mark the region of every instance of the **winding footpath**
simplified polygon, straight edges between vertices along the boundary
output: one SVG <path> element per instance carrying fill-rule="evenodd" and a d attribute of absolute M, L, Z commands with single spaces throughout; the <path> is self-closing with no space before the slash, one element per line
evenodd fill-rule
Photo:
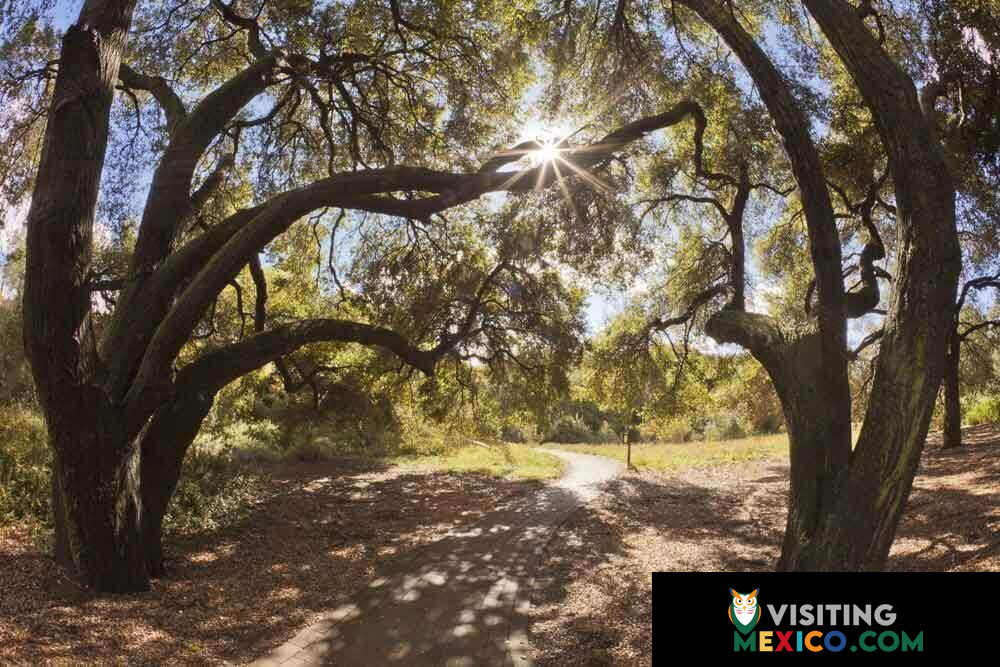
<path fill-rule="evenodd" d="M 464 667 L 502 665 L 530 666 L 527 642 L 529 595 L 541 573 L 539 568 L 545 547 L 559 526 L 579 507 L 600 494 L 600 485 L 624 473 L 625 465 L 608 458 L 546 449 L 568 463 L 564 475 L 558 481 L 504 509 L 490 513 L 474 524 L 451 532 L 443 538 L 392 563 L 391 575 L 376 578 L 347 603 L 328 613 L 254 665 L 292 667 L 335 664 L 347 667 L 393 665 Z"/>

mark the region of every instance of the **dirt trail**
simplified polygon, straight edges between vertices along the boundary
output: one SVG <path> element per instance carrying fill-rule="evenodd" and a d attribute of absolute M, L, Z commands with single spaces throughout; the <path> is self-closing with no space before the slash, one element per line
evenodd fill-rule
<path fill-rule="evenodd" d="M 527 642 L 529 592 L 539 584 L 538 562 L 556 529 L 580 506 L 599 495 L 599 486 L 624 472 L 624 465 L 607 458 L 560 451 L 550 451 L 567 462 L 566 473 L 557 482 L 522 500 L 513 508 L 491 513 L 476 522 L 400 559 L 346 603 L 328 613 L 254 665 L 427 665 L 456 667 L 478 665 L 531 665 Z"/>

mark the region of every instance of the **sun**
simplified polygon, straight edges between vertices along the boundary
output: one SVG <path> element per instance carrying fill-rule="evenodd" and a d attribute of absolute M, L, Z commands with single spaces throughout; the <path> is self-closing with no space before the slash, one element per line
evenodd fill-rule
<path fill-rule="evenodd" d="M 546 182 L 554 182 L 558 184 L 566 200 L 572 205 L 571 196 L 566 184 L 567 178 L 578 178 L 594 189 L 604 192 L 611 192 L 611 187 L 573 159 L 581 153 L 581 147 L 573 145 L 572 140 L 585 126 L 574 131 L 563 124 L 546 124 L 536 119 L 525 124 L 514 150 L 505 153 L 505 166 L 509 166 L 514 172 L 508 184 L 513 182 L 529 174 L 535 174 L 537 178 L 535 189 L 541 189 Z"/>
<path fill-rule="evenodd" d="M 560 150 L 559 145 L 560 139 L 551 138 L 537 140 L 540 148 L 529 153 L 528 158 L 533 166 L 539 166 L 556 160 L 559 156 Z"/>
<path fill-rule="evenodd" d="M 550 163 L 559 158 L 562 151 L 559 146 L 572 131 L 561 125 L 549 125 L 537 120 L 531 120 L 524 126 L 520 142 L 533 141 L 540 147 L 535 150 L 528 151 L 525 156 L 529 164 L 534 167 Z"/>

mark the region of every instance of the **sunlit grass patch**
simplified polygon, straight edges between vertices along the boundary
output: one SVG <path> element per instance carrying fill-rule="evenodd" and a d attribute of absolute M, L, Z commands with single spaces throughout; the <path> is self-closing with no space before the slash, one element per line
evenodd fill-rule
<path fill-rule="evenodd" d="M 441 454 L 418 456 L 400 456 L 389 459 L 393 463 L 409 465 L 421 468 L 453 472 L 476 472 L 509 479 L 549 479 L 559 477 L 563 469 L 563 462 L 555 456 L 535 449 L 529 446 L 516 444 L 500 443 L 489 445 L 470 444 Z"/>
<path fill-rule="evenodd" d="M 651 444 L 633 444 L 632 449 L 632 465 L 638 468 L 660 471 L 673 471 L 686 468 L 724 465 L 757 460 L 786 460 L 788 455 L 788 443 L 786 433 L 721 441 L 701 441 L 685 443 Z M 550 447 L 577 452 L 605 456 L 623 461 L 627 460 L 625 444 L 612 444 L 546 445 Z"/>

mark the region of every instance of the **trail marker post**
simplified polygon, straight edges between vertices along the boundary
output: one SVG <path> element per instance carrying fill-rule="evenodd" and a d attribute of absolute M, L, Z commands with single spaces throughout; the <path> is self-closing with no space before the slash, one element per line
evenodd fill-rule
<path fill-rule="evenodd" d="M 624 438 L 625 444 L 627 448 L 627 468 L 631 470 L 631 446 L 630 429 L 626 429 L 624 433 Z"/>

